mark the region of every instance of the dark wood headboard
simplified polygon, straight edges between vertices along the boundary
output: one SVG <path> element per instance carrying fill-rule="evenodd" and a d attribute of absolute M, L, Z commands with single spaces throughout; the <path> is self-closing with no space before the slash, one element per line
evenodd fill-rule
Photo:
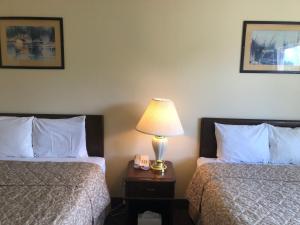
<path fill-rule="evenodd" d="M 200 133 L 200 150 L 199 154 L 201 157 L 216 158 L 216 154 L 217 146 L 215 134 L 215 128 L 214 124 L 215 122 L 224 124 L 241 125 L 257 125 L 263 123 L 267 123 L 275 126 L 288 127 L 300 127 L 300 121 L 296 120 L 279 120 L 257 119 L 239 119 L 219 118 L 202 118 L 201 120 Z"/>
<path fill-rule="evenodd" d="M 102 115 L 86 115 L 86 145 L 89 157 L 90 156 L 95 156 L 104 157 L 104 116 Z M 38 118 L 42 118 L 57 119 L 69 118 L 77 116 L 81 116 L 79 115 L 65 114 L 39 114 L 23 113 L 25 114 L 19 113 L 0 113 L 0 116 L 14 116 L 21 117 L 34 116 Z"/>

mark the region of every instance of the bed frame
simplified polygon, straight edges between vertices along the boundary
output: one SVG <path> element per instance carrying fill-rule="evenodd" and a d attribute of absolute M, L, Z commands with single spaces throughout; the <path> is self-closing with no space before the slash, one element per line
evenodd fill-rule
<path fill-rule="evenodd" d="M 90 156 L 95 156 L 104 157 L 104 116 L 102 115 L 86 115 L 86 145 L 89 157 Z M 81 116 L 80 115 L 68 114 L 43 114 L 23 113 L 0 113 L 0 116 L 14 116 L 21 117 L 34 116 L 38 118 L 42 118 L 57 119 L 69 118 L 77 116 Z"/>
<path fill-rule="evenodd" d="M 200 149 L 199 153 L 200 157 L 216 158 L 216 154 L 217 146 L 215 134 L 215 128 L 214 124 L 215 122 L 224 124 L 241 125 L 257 125 L 263 123 L 267 123 L 275 126 L 286 127 L 300 127 L 300 121 L 298 120 L 279 120 L 257 119 L 239 119 L 219 118 L 202 118 L 201 120 L 200 131 Z"/>

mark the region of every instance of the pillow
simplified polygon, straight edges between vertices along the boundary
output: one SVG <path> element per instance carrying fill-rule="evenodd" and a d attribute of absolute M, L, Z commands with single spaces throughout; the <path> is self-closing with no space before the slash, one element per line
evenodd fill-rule
<path fill-rule="evenodd" d="M 224 161 L 229 162 L 236 162 L 259 163 L 267 163 L 269 160 L 269 148 L 268 133 L 268 129 L 266 124 L 254 125 L 227 125 L 223 124 L 215 123 L 215 131 L 217 143 L 217 154 L 218 158 Z"/>
<path fill-rule="evenodd" d="M 285 163 L 300 164 L 300 128 L 274 127 L 276 126 L 268 125 L 269 131 L 270 156 L 270 159 L 271 163 Z"/>
<path fill-rule="evenodd" d="M 33 148 L 34 156 L 37 157 L 87 157 L 85 129 L 85 116 L 76 117 L 64 119 L 44 119 L 34 118 L 33 123 Z"/>
<path fill-rule="evenodd" d="M 32 140 L 32 123 L 33 117 L 0 117 L 0 157 L 33 157 Z"/>

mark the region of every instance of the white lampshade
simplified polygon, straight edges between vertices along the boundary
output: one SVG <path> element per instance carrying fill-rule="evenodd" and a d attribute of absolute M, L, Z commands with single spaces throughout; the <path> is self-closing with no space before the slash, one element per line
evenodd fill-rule
<path fill-rule="evenodd" d="M 153 135 L 158 136 L 174 136 L 183 134 L 184 132 L 179 118 L 174 104 L 170 99 L 164 99 L 154 98 L 150 102 L 143 115 L 136 127 L 137 130 L 144 133 Z"/>

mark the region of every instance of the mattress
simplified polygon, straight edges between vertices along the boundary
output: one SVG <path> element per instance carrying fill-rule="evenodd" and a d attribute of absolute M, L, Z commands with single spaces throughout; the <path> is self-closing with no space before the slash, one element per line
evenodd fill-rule
<path fill-rule="evenodd" d="M 196 224 L 209 225 L 249 225 L 266 224 L 271 225 L 300 224 L 300 166 L 292 165 L 251 164 L 216 163 L 212 162 L 210 163 L 205 163 L 198 167 L 190 183 L 186 193 L 189 201 L 189 213 Z"/>
<path fill-rule="evenodd" d="M 43 162 L 37 161 L 33 162 L 5 160 L 0 160 L 0 224 L 11 225 L 39 224 L 56 225 L 68 224 L 85 225 L 103 224 L 110 203 L 110 199 L 105 179 L 105 174 L 100 165 L 89 162 Z"/>

